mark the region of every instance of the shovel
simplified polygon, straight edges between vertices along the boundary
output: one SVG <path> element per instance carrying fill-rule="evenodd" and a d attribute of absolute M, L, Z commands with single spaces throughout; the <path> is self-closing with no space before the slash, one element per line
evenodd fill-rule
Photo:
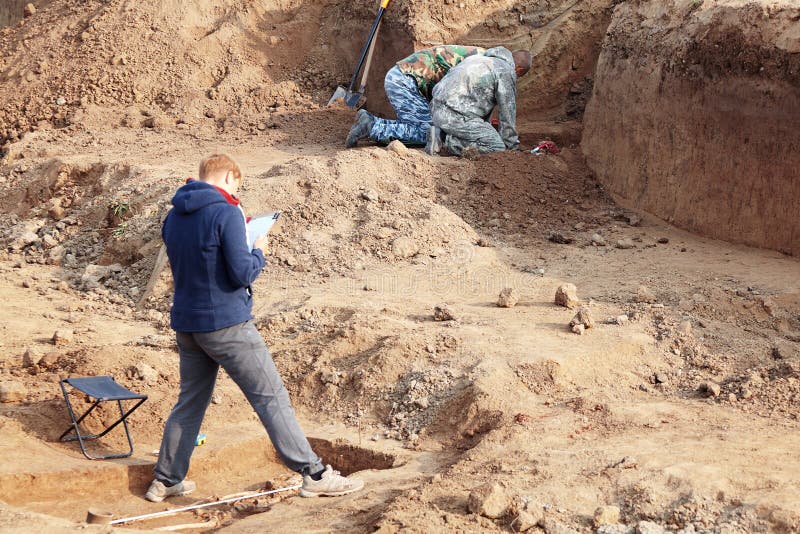
<path fill-rule="evenodd" d="M 356 108 L 362 106 L 365 101 L 363 94 L 370 65 L 375 42 L 374 40 L 384 12 L 391 0 L 382 0 L 381 4 L 367 40 L 362 50 L 355 70 L 348 87 L 338 86 L 328 103 L 329 106 L 342 102 L 350 108 Z M 359 91 L 354 91 L 355 84 L 360 70 L 366 59 L 366 66 L 363 74 Z"/>

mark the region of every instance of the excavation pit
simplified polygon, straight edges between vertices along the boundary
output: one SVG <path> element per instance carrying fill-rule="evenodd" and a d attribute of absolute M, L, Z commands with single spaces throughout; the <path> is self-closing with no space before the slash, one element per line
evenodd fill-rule
<path fill-rule="evenodd" d="M 28 471 L 0 474 L 0 493 L 7 504 L 76 522 L 86 521 L 86 510 L 97 509 L 112 511 L 115 519 L 164 510 L 164 506 L 146 502 L 142 498 L 151 480 L 155 460 L 152 454 L 142 454 L 150 445 L 137 446 L 137 454 L 128 459 L 100 462 L 91 462 L 65 451 L 64 460 L 57 465 L 20 460 L 16 465 L 24 465 Z M 284 467 L 262 429 L 236 427 L 212 436 L 208 443 L 195 452 L 188 478 L 197 482 L 198 489 L 195 494 L 169 499 L 170 507 L 182 507 L 242 493 L 255 493 L 299 484 L 299 478 Z M 404 461 L 395 454 L 360 447 L 343 439 L 308 438 L 313 448 L 326 462 L 346 475 L 370 469 L 384 470 L 401 465 Z M 222 517 L 229 521 L 269 510 L 274 502 L 297 495 L 295 491 L 278 494 L 267 499 L 249 500 L 213 507 L 215 521 Z M 198 521 L 186 512 L 172 517 L 159 518 L 134 524 L 143 528 Z M 236 442 L 219 443 L 222 436 L 247 435 Z M 30 499 L 31 494 L 37 496 L 36 502 Z"/>

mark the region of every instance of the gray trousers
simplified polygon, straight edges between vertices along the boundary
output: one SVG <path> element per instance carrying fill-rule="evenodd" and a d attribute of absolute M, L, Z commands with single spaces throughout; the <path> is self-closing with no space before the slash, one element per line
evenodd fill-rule
<path fill-rule="evenodd" d="M 507 150 L 500 135 L 490 123 L 480 117 L 464 115 L 453 110 L 445 104 L 441 104 L 434 101 L 431 105 L 431 109 L 433 124 L 443 130 L 446 134 L 444 145 L 452 155 L 461 155 L 464 149 L 471 146 L 476 148 L 479 153 L 489 153 Z"/>
<path fill-rule="evenodd" d="M 211 332 L 197 333 L 176 332 L 180 362 L 180 394 L 166 423 L 158 460 L 155 469 L 155 478 L 168 486 L 180 483 L 186 476 L 198 433 L 213 393 L 219 367 L 222 366 L 242 391 L 262 422 L 279 456 L 290 469 L 303 474 L 311 474 L 324 469 L 323 463 L 313 451 L 295 417 L 287 391 L 263 339 L 253 324 L 249 321 L 231 327 Z"/>

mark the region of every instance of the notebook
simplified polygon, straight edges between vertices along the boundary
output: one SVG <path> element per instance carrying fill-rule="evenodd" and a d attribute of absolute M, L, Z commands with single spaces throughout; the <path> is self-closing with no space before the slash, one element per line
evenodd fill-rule
<path fill-rule="evenodd" d="M 281 215 L 280 210 L 275 212 L 269 213 L 252 218 L 246 225 L 247 235 L 247 243 L 250 250 L 253 250 L 255 240 L 261 236 L 268 233 Z"/>

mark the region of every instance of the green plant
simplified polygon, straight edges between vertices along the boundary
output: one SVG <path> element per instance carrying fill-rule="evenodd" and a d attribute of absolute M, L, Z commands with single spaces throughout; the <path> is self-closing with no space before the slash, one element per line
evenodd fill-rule
<path fill-rule="evenodd" d="M 113 230 L 112 235 L 115 237 L 119 237 L 123 236 L 126 232 L 128 227 L 128 223 L 126 222 L 122 222 Z"/>
<path fill-rule="evenodd" d="M 111 201 L 110 207 L 113 215 L 119 219 L 123 220 L 125 216 L 130 210 L 130 206 L 128 202 L 117 200 Z"/>

